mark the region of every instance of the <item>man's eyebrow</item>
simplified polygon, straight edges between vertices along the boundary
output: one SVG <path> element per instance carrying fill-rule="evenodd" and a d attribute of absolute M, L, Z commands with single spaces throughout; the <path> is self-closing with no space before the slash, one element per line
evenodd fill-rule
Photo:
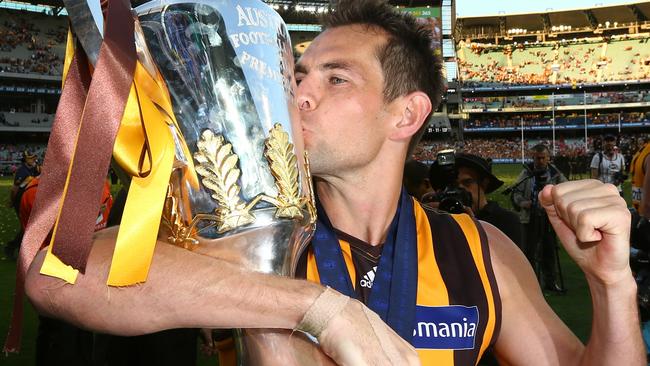
<path fill-rule="evenodd" d="M 328 70 L 336 69 L 351 70 L 353 69 L 352 65 L 348 62 L 344 61 L 333 61 L 322 64 L 319 68 L 321 69 Z"/>
<path fill-rule="evenodd" d="M 335 60 L 318 65 L 318 69 L 325 70 L 333 70 L 340 69 L 344 70 L 353 71 L 354 68 L 350 62 L 344 61 L 337 61 Z M 298 73 L 302 73 L 306 74 L 308 70 L 303 64 L 296 64 L 294 72 Z"/>

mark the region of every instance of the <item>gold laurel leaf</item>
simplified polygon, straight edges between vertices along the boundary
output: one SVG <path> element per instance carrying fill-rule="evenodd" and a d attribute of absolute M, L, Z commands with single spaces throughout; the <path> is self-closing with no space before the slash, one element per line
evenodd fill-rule
<path fill-rule="evenodd" d="M 299 192 L 298 169 L 294 152 L 294 146 L 290 142 L 288 133 L 284 132 L 280 124 L 275 124 L 271 130 L 266 142 L 266 149 L 265 154 L 270 164 L 271 172 L 275 179 L 278 192 L 277 200 L 279 204 L 276 214 L 279 217 L 292 217 L 303 216 L 295 214 L 295 210 L 289 209 L 298 205 L 300 201 Z"/>
<path fill-rule="evenodd" d="M 217 216 L 221 218 L 221 222 L 217 223 L 221 230 L 228 230 L 233 228 L 232 223 L 242 222 L 235 217 L 248 214 L 249 213 L 235 212 L 246 205 L 239 196 L 240 188 L 237 183 L 240 176 L 240 171 L 237 167 L 238 159 L 237 155 L 233 153 L 231 144 L 226 142 L 222 135 L 215 135 L 211 130 L 205 130 L 197 144 L 198 151 L 194 156 L 197 163 L 196 170 L 199 175 L 201 175 L 203 185 L 212 192 L 211 197 L 216 200 L 219 205 L 217 209 Z"/>

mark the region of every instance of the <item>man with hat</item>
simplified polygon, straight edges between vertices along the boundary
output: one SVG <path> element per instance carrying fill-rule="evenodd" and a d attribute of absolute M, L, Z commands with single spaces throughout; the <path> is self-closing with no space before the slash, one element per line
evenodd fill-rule
<path fill-rule="evenodd" d="M 456 155 L 456 165 L 458 169 L 458 184 L 472 195 L 472 209 L 477 219 L 485 221 L 492 224 L 503 232 L 518 246 L 522 249 L 522 230 L 520 221 L 516 213 L 503 208 L 495 201 L 487 200 L 487 194 L 491 193 L 503 185 L 504 183 L 493 174 L 491 170 L 491 165 L 484 159 L 478 156 L 470 154 L 460 153 Z"/>
<path fill-rule="evenodd" d="M 464 153 L 455 153 L 455 166 L 457 173 L 456 183 L 461 188 L 468 192 L 471 196 L 471 207 L 469 207 L 476 218 L 487 222 L 495 226 L 507 235 L 519 248 L 523 248 L 522 245 L 523 241 L 521 224 L 517 214 L 501 207 L 496 201 L 487 200 L 487 195 L 502 186 L 504 182 L 498 179 L 491 171 L 491 164 L 486 160 L 476 155 Z M 439 175 L 443 172 L 435 168 L 431 169 L 430 180 L 435 188 L 445 188 L 435 184 L 445 180 Z"/>
<path fill-rule="evenodd" d="M 22 154 L 20 167 L 16 171 L 14 177 L 14 182 L 11 191 L 11 201 L 17 212 L 20 201 L 18 196 L 21 192 L 33 178 L 40 175 L 41 168 L 37 160 L 37 155 L 26 150 Z"/>

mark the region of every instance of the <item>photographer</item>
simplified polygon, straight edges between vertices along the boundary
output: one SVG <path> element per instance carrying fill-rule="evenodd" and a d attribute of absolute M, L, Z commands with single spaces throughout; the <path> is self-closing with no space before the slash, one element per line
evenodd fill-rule
<path fill-rule="evenodd" d="M 624 174 L 625 164 L 624 156 L 616 151 L 616 138 L 612 135 L 608 135 L 604 137 L 603 148 L 601 152 L 595 153 L 590 164 L 591 172 L 591 178 L 600 180 L 604 183 L 610 183 L 616 185 L 620 195 L 623 196 L 623 191 L 622 184 L 627 178 L 627 174 Z"/>
<path fill-rule="evenodd" d="M 549 291 L 560 292 L 564 291 L 563 287 L 557 284 L 556 279 L 558 269 L 556 263 L 556 240 L 555 235 L 538 200 L 538 194 L 548 184 L 557 184 L 567 181 L 564 175 L 554 166 L 550 162 L 550 152 L 547 146 L 539 144 L 532 148 L 532 156 L 533 162 L 524 165 L 524 169 L 519 175 L 513 188 L 512 199 L 515 209 L 519 209 L 521 222 L 524 226 L 526 247 L 524 252 L 538 275 L 544 289 Z"/>
<path fill-rule="evenodd" d="M 468 207 L 477 219 L 485 221 L 495 226 L 503 232 L 522 250 L 523 238 L 519 219 L 515 213 L 500 207 L 498 203 L 487 199 L 487 195 L 502 186 L 505 183 L 492 174 L 491 165 L 484 159 L 476 155 L 461 153 L 455 153 L 453 169 L 439 169 L 437 161 L 431 167 L 429 179 L 436 192 L 448 192 L 457 191 L 464 207 Z M 439 193 L 429 197 L 431 201 L 442 200 L 446 198 L 444 194 Z M 451 187 L 440 185 L 445 182 L 452 182 Z"/>

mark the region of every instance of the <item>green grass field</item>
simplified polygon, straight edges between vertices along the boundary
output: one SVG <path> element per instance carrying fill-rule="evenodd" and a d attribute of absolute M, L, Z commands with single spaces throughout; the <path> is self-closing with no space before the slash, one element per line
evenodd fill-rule
<path fill-rule="evenodd" d="M 546 297 L 549 303 L 566 323 L 582 341 L 587 341 L 590 331 L 590 323 L 592 311 L 590 297 L 585 279 L 581 272 L 562 249 L 560 253 L 561 267 L 568 292 L 564 295 L 550 295 Z M 14 288 L 15 274 L 15 262 L 4 258 L 0 262 L 0 335 L 4 341 L 11 313 L 12 296 Z M 26 304 L 22 350 L 20 354 L 12 354 L 7 357 L 0 355 L 0 364 L 9 366 L 34 364 L 34 357 L 36 330 L 36 315 L 30 304 Z M 7 206 L 11 181 L 5 178 L 0 180 L 0 247 L 14 237 L 19 225 L 13 210 Z M 495 174 L 507 183 L 500 190 L 491 194 L 490 198 L 497 201 L 504 207 L 510 207 L 510 202 L 508 197 L 499 193 L 503 188 L 513 183 L 521 169 L 520 165 L 495 165 L 494 170 Z M 216 365 L 216 360 L 200 357 L 199 365 Z M 629 183 L 626 187 L 627 198 L 629 196 Z"/>

